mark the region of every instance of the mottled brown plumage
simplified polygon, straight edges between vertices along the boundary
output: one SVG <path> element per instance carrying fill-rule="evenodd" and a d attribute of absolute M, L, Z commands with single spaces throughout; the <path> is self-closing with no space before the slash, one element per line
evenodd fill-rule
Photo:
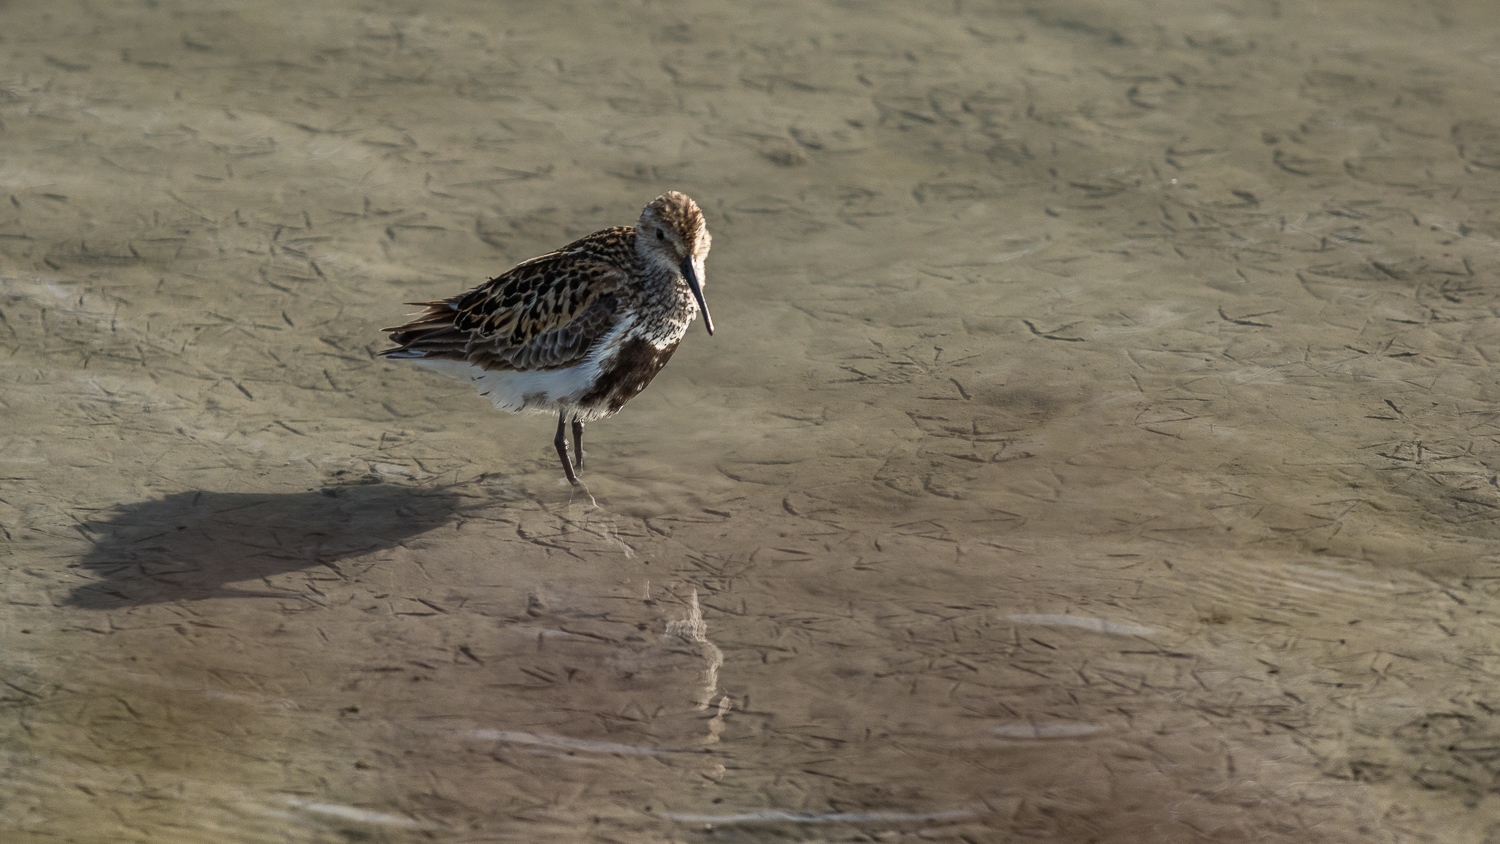
<path fill-rule="evenodd" d="M 583 422 L 612 415 L 638 394 L 663 367 L 701 309 L 710 335 L 714 329 L 700 290 L 705 276 L 703 263 L 711 243 L 700 208 L 686 195 L 670 191 L 645 206 L 637 226 L 605 229 L 575 241 L 558 250 L 524 262 L 468 292 L 449 299 L 419 303 L 426 309 L 404 325 L 385 329 L 398 347 L 381 352 L 387 358 L 411 360 L 469 378 L 498 408 L 515 412 L 558 412 L 559 422 L 555 444 L 570 482 L 577 483 L 562 434 L 571 416 L 574 435 L 574 464 L 582 466 L 581 438 Z"/>

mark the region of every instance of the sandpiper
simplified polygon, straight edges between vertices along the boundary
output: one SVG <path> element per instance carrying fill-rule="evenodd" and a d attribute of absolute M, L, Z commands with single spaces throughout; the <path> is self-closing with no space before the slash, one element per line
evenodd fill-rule
<path fill-rule="evenodd" d="M 700 310 L 710 336 L 714 328 L 702 292 L 711 240 L 699 206 L 687 195 L 673 191 L 657 197 L 644 208 L 636 225 L 604 229 L 525 262 L 463 294 L 439 301 L 411 303 L 426 308 L 407 324 L 385 329 L 398 347 L 380 352 L 386 358 L 412 361 L 468 380 L 501 411 L 558 414 L 554 445 L 568 481 L 576 487 L 583 462 L 582 438 L 584 423 L 613 415 L 644 389 L 667 362 Z M 573 458 L 570 464 L 565 432 L 571 419 Z"/>

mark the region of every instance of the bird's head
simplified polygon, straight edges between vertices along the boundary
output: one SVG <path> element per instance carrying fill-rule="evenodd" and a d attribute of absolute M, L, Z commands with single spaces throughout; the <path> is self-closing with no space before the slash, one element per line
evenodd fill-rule
<path fill-rule="evenodd" d="M 636 230 L 637 253 L 649 264 L 663 265 L 674 268 L 679 272 L 690 289 L 702 313 L 708 333 L 713 335 L 713 325 L 702 290 L 706 282 L 704 263 L 712 242 L 700 208 L 691 198 L 681 192 L 671 191 L 656 198 L 643 209 Z"/>

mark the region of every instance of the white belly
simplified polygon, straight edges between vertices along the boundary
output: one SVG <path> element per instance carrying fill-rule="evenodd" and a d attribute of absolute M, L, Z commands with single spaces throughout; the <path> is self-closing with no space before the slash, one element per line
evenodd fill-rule
<path fill-rule="evenodd" d="M 604 367 L 618 352 L 620 341 L 630 320 L 613 330 L 581 363 L 566 368 L 541 371 L 524 371 L 486 370 L 468 362 L 447 360 L 413 360 L 418 364 L 472 383 L 480 395 L 489 398 L 497 409 L 520 413 L 576 413 L 584 421 L 592 421 L 609 415 L 607 407 L 579 406 L 578 401 L 596 386 Z"/>
<path fill-rule="evenodd" d="M 570 408 L 594 385 L 599 370 L 597 365 L 591 366 L 587 362 L 565 369 L 532 372 L 488 371 L 469 363 L 445 360 L 418 360 L 419 364 L 472 383 L 480 395 L 489 398 L 497 409 L 513 412 L 539 413 L 560 411 L 565 407 Z"/>

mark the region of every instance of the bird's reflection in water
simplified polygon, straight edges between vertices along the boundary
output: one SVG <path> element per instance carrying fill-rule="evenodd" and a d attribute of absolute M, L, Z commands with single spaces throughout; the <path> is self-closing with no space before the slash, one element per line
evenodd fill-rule
<path fill-rule="evenodd" d="M 708 637 L 708 625 L 703 616 L 698 585 L 682 582 L 680 590 L 669 586 L 665 591 L 674 595 L 687 594 L 674 617 L 664 617 L 664 642 L 677 654 L 691 653 L 701 661 L 700 681 L 692 696 L 694 710 L 704 712 L 716 706 L 714 714 L 708 719 L 707 734 L 700 740 L 703 745 L 718 743 L 725 726 L 725 717 L 734 707 L 733 699 L 727 694 L 719 694 L 719 673 L 725 662 L 723 651 Z M 646 556 L 621 537 L 620 516 L 603 508 L 584 486 L 567 503 L 553 511 L 561 526 L 562 534 L 571 540 L 567 546 L 571 554 L 579 549 L 580 540 L 589 545 L 594 540 L 630 559 Z M 653 605 L 650 580 L 646 578 L 639 594 L 645 604 Z M 717 771 L 722 776 L 722 765 Z"/>
<path fill-rule="evenodd" d="M 581 534 L 598 539 L 608 547 L 617 550 L 628 560 L 636 556 L 635 549 L 621 538 L 618 516 L 601 507 L 585 486 L 580 485 L 566 503 L 553 511 L 558 519 L 565 534 Z"/>

